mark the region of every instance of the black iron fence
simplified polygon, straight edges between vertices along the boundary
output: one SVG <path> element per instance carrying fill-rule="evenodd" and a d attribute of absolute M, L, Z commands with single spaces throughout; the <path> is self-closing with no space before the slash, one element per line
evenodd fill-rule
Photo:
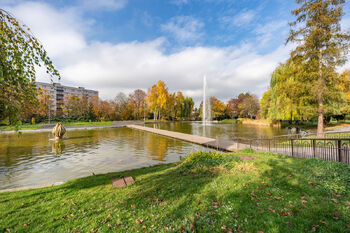
<path fill-rule="evenodd" d="M 350 164 L 350 138 L 324 138 L 320 139 L 316 138 L 280 138 L 279 137 L 266 139 L 266 138 L 255 139 L 239 138 L 235 138 L 236 142 L 244 144 L 257 151 L 271 152 L 301 158 L 320 158 L 331 161 L 337 161 L 343 163 Z"/>

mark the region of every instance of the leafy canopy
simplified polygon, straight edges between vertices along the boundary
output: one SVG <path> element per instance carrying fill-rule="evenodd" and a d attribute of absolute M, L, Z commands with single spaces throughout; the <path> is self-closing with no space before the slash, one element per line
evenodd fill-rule
<path fill-rule="evenodd" d="M 26 103 L 35 102 L 37 93 L 35 82 L 36 76 L 36 68 L 45 65 L 47 73 L 51 78 L 55 76 L 59 77 L 59 72 L 56 70 L 42 45 L 40 43 L 33 35 L 28 27 L 19 23 L 10 13 L 0 8 L 0 122 L 6 123 L 14 126 L 18 129 L 20 123 L 18 117 L 19 113 Z"/>

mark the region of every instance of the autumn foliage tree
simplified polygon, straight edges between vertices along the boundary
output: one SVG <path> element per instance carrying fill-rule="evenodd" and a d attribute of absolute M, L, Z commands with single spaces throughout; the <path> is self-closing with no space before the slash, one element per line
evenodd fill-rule
<path fill-rule="evenodd" d="M 227 114 L 228 114 L 230 118 L 236 118 L 240 117 L 245 118 L 256 118 L 258 114 L 260 108 L 259 103 L 259 99 L 255 96 L 249 93 L 241 93 L 235 98 L 230 99 L 227 103 Z"/>
<path fill-rule="evenodd" d="M 37 103 L 35 82 L 36 78 L 36 71 L 35 67 L 44 65 L 48 74 L 53 77 L 54 76 L 59 77 L 59 72 L 55 69 L 44 48 L 32 34 L 27 26 L 21 24 L 8 12 L 0 8 L 0 122 L 15 126 L 17 129 L 20 123 L 19 118 L 19 113 L 24 106 L 29 103 Z"/>

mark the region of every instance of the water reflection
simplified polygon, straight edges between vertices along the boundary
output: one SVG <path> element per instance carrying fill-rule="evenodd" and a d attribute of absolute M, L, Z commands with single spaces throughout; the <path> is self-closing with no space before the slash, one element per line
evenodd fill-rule
<path fill-rule="evenodd" d="M 191 151 L 205 148 L 180 141 L 137 130 L 133 130 L 126 128 L 120 128 L 116 129 L 105 129 L 68 131 L 66 135 L 67 139 L 58 141 L 50 141 L 51 136 L 50 132 L 14 134 L 0 134 L 0 189 L 39 184 L 48 184 L 52 183 L 89 175 L 93 172 L 96 174 L 129 169 L 156 164 L 160 162 L 174 162 L 178 160 L 180 156 L 184 157 Z"/>
<path fill-rule="evenodd" d="M 151 127 L 156 127 L 162 129 L 191 134 L 215 138 L 223 139 L 232 140 L 237 137 L 256 138 L 270 136 L 275 136 L 279 135 L 288 134 L 288 131 L 285 129 L 281 129 L 269 127 L 261 126 L 250 125 L 236 124 L 228 124 L 212 123 L 209 125 L 204 125 L 200 122 L 175 122 L 171 123 L 160 123 L 155 126 L 151 125 L 145 125 Z"/>
<path fill-rule="evenodd" d="M 52 152 L 53 152 L 57 155 L 61 155 L 65 147 L 65 144 L 63 140 L 55 140 L 54 142 L 53 140 L 52 147 Z"/>

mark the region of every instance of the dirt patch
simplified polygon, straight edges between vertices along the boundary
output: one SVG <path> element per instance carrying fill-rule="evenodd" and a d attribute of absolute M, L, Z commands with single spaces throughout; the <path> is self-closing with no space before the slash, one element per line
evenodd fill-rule
<path fill-rule="evenodd" d="M 240 159 L 243 160 L 257 160 L 257 158 L 252 156 L 240 156 Z"/>

